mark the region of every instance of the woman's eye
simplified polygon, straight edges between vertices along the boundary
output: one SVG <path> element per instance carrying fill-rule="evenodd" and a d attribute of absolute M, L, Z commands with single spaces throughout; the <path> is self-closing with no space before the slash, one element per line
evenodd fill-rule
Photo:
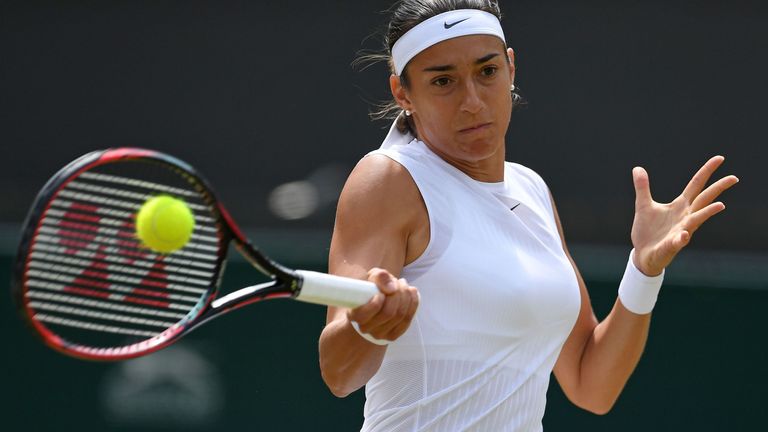
<path fill-rule="evenodd" d="M 449 78 L 445 77 L 441 77 L 436 79 L 433 81 L 433 84 L 439 87 L 443 87 L 449 84 L 450 82 Z"/>
<path fill-rule="evenodd" d="M 483 76 L 490 76 L 494 75 L 497 71 L 497 67 L 493 66 L 489 66 L 484 68 L 483 68 L 481 72 Z"/>

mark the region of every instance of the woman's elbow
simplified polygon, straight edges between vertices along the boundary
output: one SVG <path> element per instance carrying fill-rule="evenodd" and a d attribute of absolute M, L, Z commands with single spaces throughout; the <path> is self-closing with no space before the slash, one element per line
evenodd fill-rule
<path fill-rule="evenodd" d="M 325 370 L 321 369 L 321 375 L 323 380 L 330 391 L 333 395 L 339 398 L 344 398 L 350 394 L 355 390 L 349 388 L 343 381 L 332 376 L 328 373 Z"/>
<path fill-rule="evenodd" d="M 323 361 L 323 356 L 321 356 L 320 366 L 321 376 L 325 384 L 333 395 L 340 398 L 344 398 L 362 386 L 355 386 L 354 374 L 353 374 L 346 368 L 342 367 L 329 361 Z"/>
<path fill-rule="evenodd" d="M 585 409 L 591 413 L 597 415 L 605 415 L 610 412 L 613 406 L 613 404 L 608 404 L 604 405 L 597 405 L 586 407 L 583 408 Z"/>
<path fill-rule="evenodd" d="M 338 398 L 344 398 L 351 394 L 352 392 L 343 387 L 339 386 L 334 386 L 328 385 L 328 387 L 331 393 Z"/>
<path fill-rule="evenodd" d="M 616 398 L 608 398 L 593 397 L 589 398 L 584 398 L 580 400 L 572 400 L 573 403 L 580 408 L 596 415 L 604 415 L 610 412 L 616 402 Z"/>

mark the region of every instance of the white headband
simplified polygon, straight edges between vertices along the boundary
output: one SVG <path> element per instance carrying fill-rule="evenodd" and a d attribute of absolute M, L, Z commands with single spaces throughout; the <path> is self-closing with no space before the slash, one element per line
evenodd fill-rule
<path fill-rule="evenodd" d="M 443 13 L 430 18 L 420 23 L 407 32 L 395 42 L 392 48 L 392 55 L 396 73 L 399 77 L 409 61 L 422 51 L 440 42 L 460 36 L 484 34 L 496 36 L 505 41 L 504 33 L 497 17 L 490 13 L 475 9 L 461 9 Z"/>

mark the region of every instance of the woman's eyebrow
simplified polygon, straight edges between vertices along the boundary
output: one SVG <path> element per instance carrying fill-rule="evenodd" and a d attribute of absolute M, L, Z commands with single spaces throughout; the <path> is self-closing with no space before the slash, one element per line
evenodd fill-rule
<path fill-rule="evenodd" d="M 478 65 L 486 62 L 500 55 L 499 53 L 491 53 L 477 60 L 476 60 L 475 64 Z"/>
<path fill-rule="evenodd" d="M 441 65 L 428 67 L 423 69 L 424 72 L 441 72 L 453 70 L 456 68 L 455 65 L 450 64 L 448 65 Z M 491 53 L 476 60 L 475 63 L 477 65 L 484 63 L 500 55 L 499 53 Z"/>

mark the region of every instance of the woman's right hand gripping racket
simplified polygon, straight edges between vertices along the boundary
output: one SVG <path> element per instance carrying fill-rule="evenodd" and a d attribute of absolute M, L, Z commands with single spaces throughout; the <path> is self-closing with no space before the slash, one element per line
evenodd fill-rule
<path fill-rule="evenodd" d="M 250 303 L 273 298 L 292 298 L 306 302 L 352 308 L 366 303 L 379 291 L 373 283 L 308 271 L 288 269 L 269 259 L 248 241 L 216 198 L 208 184 L 191 166 L 165 154 L 143 149 L 120 148 L 89 153 L 69 164 L 48 181 L 34 203 L 25 223 L 15 265 L 12 289 L 22 314 L 46 344 L 65 354 L 92 360 L 113 360 L 137 357 L 165 347 L 208 320 Z M 158 195 L 167 195 L 184 200 L 192 211 L 195 222 L 191 240 L 180 249 L 168 254 L 155 253 L 136 239 L 135 214 L 146 201 Z M 218 289 L 230 242 L 258 269 L 271 278 L 270 282 L 244 288 L 217 299 Z"/>

